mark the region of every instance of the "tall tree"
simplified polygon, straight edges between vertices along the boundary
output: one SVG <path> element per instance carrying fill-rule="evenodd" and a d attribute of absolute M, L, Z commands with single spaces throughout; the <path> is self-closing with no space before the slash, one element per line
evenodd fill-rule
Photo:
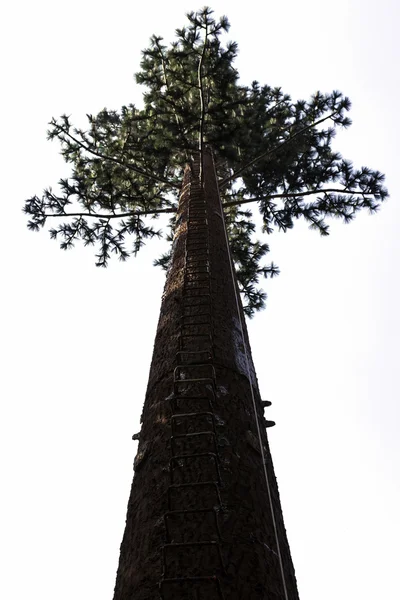
<path fill-rule="evenodd" d="M 210 366 L 217 375 L 206 385 L 217 385 L 212 411 L 196 406 L 195 414 L 207 413 L 208 425 L 214 428 L 216 451 L 204 450 L 205 455 L 217 454 L 221 504 L 215 512 L 221 535 L 222 578 L 231 598 L 296 598 L 295 585 L 265 433 L 259 431 L 261 403 L 252 368 L 244 372 L 235 353 L 235 341 L 251 356 L 241 318 L 240 301 L 236 302 L 234 277 L 229 298 L 216 276 L 218 259 L 230 266 L 227 248 L 222 257 L 223 230 L 211 230 L 216 199 L 211 176 L 209 145 L 214 156 L 215 174 L 238 284 L 249 316 L 265 305 L 265 294 L 257 285 L 260 277 L 278 274 L 275 264 L 263 265 L 262 260 L 269 248 L 265 241 L 254 240 L 256 224 L 246 204 L 257 204 L 262 220 L 262 233 L 269 235 L 276 228 L 286 231 L 301 217 L 323 235 L 328 235 L 327 217 L 337 217 L 349 222 L 362 207 L 374 213 L 387 195 L 381 173 L 365 167 L 356 169 L 331 147 L 337 128 L 351 125 L 347 114 L 351 102 L 339 92 L 314 94 L 308 101 L 294 101 L 279 89 L 257 84 L 243 86 L 233 65 L 238 47 L 233 41 L 223 45 L 220 36 L 230 28 L 226 17 L 215 21 L 210 8 L 188 14 L 188 26 L 176 31 L 177 39 L 167 48 L 160 37 L 152 36 L 149 48 L 144 50 L 137 82 L 146 86 L 143 107 L 123 106 L 120 112 L 104 110 L 96 116 L 88 115 L 88 130 L 75 129 L 66 115 L 50 123 L 49 138 L 59 140 L 64 159 L 73 165 L 70 178 L 61 180 L 57 193 L 50 188 L 26 201 L 24 210 L 30 217 L 28 226 L 35 231 L 52 221 L 51 237 L 60 239 L 63 250 L 72 247 L 79 238 L 86 245 L 97 245 L 97 265 L 106 266 L 112 253 L 124 260 L 137 253 L 148 238 L 161 235 L 153 222 L 163 213 L 177 213 L 167 233 L 174 249 L 174 264 L 169 253 L 155 262 L 170 268 L 144 412 L 133 498 L 141 497 L 144 504 L 152 484 L 156 492 L 152 517 L 147 517 L 147 529 L 158 524 L 149 542 L 149 529 L 134 532 L 133 510 L 139 520 L 144 507 L 130 503 L 115 599 L 154 597 L 154 582 L 170 579 L 165 567 L 170 546 L 167 521 L 178 516 L 164 516 L 171 511 L 166 475 L 183 468 L 184 459 L 165 458 L 174 445 L 173 419 L 166 415 L 162 398 L 169 398 L 175 385 L 172 366 L 176 356 L 182 379 L 190 379 L 189 356 L 209 374 L 202 377 L 197 370 L 195 379 L 210 379 Z M 182 340 L 186 315 L 182 299 L 193 278 L 201 291 L 189 293 L 202 297 L 200 279 L 209 277 L 212 349 L 201 347 L 202 329 L 197 331 L 198 345 L 189 349 L 184 362 Z M 277 527 L 258 516 L 266 491 L 246 446 L 267 460 L 272 489 L 272 508 L 277 510 Z M 195 228 L 193 240 L 204 239 L 206 226 L 208 259 L 204 261 L 189 258 L 179 272 L 179 249 L 188 244 L 190 228 Z M 241 493 L 229 466 L 241 452 L 234 448 L 233 439 L 247 440 L 238 469 L 245 482 Z M 210 434 L 198 430 L 199 425 L 184 424 L 175 405 L 179 435 L 210 438 Z M 255 519 L 242 516 L 246 508 L 244 497 L 253 486 L 243 466 L 247 461 L 254 478 L 254 489 L 248 498 Z M 192 217 L 206 211 L 205 221 L 190 226 L 189 211 L 193 201 Z M 181 183 L 183 175 L 197 197 L 186 198 Z M 235 547 L 253 547 L 249 552 L 235 554 Z M 222 299 L 231 310 L 223 320 Z M 220 420 L 230 425 L 228 434 L 222 432 Z M 161 378 L 154 380 L 154 369 L 164 369 Z M 228 408 L 227 404 L 237 407 L 236 420 Z M 189 261 L 193 260 L 197 267 L 190 275 Z M 163 534 L 155 515 L 163 519 Z M 160 562 L 164 561 L 164 577 L 160 572 Z M 193 312 L 194 321 L 204 315 Z M 133 236 L 133 246 L 128 246 L 128 237 Z M 144 555 L 150 568 L 143 568 Z M 239 308 L 234 317 L 232 303 Z M 268 565 L 263 576 L 261 564 Z M 205 516 L 202 527 L 209 527 Z M 228 392 L 224 401 L 222 388 Z M 171 402 L 176 402 L 177 388 Z M 216 541 L 211 535 L 207 543 Z M 193 577 L 201 577 L 195 569 Z"/>

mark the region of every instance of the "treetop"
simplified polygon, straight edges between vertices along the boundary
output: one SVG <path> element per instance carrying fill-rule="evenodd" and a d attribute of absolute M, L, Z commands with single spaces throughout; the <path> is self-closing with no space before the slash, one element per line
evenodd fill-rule
<path fill-rule="evenodd" d="M 48 139 L 59 141 L 62 156 L 71 166 L 71 176 L 58 182 L 57 192 L 50 187 L 26 201 L 24 211 L 29 216 L 28 227 L 36 231 L 51 223 L 50 236 L 59 240 L 61 249 L 72 248 L 77 240 L 96 247 L 96 265 L 105 267 L 113 254 L 123 261 L 136 254 L 149 238 L 164 235 L 154 225 L 159 214 L 176 212 L 183 169 L 197 152 L 203 153 L 205 143 L 212 148 L 239 285 L 247 303 L 245 310 L 250 316 L 265 304 L 265 293 L 256 287 L 260 277 L 273 276 L 279 272 L 275 265 L 262 266 L 261 261 L 270 248 L 265 242 L 254 240 L 256 228 L 248 203 L 257 206 L 261 215 L 264 234 L 271 234 L 276 228 L 287 232 L 300 217 L 323 235 L 329 234 L 328 217 L 335 217 L 349 223 L 362 208 L 374 214 L 388 194 L 384 184 L 384 174 L 366 167 L 356 168 L 331 147 L 337 129 L 349 127 L 350 100 L 337 90 L 327 94 L 317 92 L 308 99 L 294 101 L 278 87 L 271 87 L 254 81 L 249 85 L 242 85 L 234 63 L 238 50 L 237 42 L 223 41 L 230 28 L 226 15 L 216 20 L 211 9 L 206 7 L 198 11 L 187 13 L 187 26 L 176 30 L 175 40 L 167 46 L 160 36 L 152 35 L 148 48 L 143 51 L 136 82 L 144 87 L 143 107 L 126 104 L 119 111 L 104 109 L 96 115 L 88 114 L 86 129 L 75 128 L 66 114 L 49 122 Z M 169 258 L 166 254 L 154 263 L 166 266 Z"/>

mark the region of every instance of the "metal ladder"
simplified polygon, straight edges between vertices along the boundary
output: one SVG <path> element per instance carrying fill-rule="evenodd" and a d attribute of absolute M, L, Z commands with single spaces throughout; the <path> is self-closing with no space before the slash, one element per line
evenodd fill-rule
<path fill-rule="evenodd" d="M 224 599 L 220 577 L 225 572 L 221 547 L 222 538 L 219 523 L 219 515 L 223 510 L 220 493 L 221 479 L 217 437 L 215 408 L 217 397 L 216 376 L 213 361 L 212 308 L 207 208 L 203 191 L 200 183 L 195 182 L 190 184 L 187 214 L 187 225 L 182 302 L 182 314 L 179 325 L 179 344 L 173 378 L 173 393 L 170 398 L 171 411 L 170 424 L 171 428 L 169 472 L 170 482 L 167 491 L 168 510 L 164 515 L 166 542 L 162 547 L 163 574 L 158 586 L 162 600 L 172 600 L 179 589 L 180 598 L 204 600 Z"/>

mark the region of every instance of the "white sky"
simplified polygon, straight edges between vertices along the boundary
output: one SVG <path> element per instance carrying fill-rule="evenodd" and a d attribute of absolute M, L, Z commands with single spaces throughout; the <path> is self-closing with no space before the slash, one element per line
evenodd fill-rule
<path fill-rule="evenodd" d="M 163 272 L 150 266 L 161 245 L 151 242 L 140 258 L 123 265 L 113 262 L 107 271 L 96 269 L 92 250 L 79 248 L 63 254 L 45 233 L 28 233 L 21 210 L 23 201 L 68 173 L 54 145 L 44 140 L 48 120 L 65 112 L 81 122 L 85 114 L 140 99 L 132 78 L 151 33 L 161 33 L 170 41 L 175 28 L 184 25 L 184 11 L 200 8 L 186 1 L 158 2 L 71 0 L 67 3 L 23 0 L 3 7 L 1 40 L 2 72 L 1 118 L 2 212 L 0 243 L 2 261 L 1 328 L 1 423 L 0 597 L 15 600 L 25 598 L 45 600 L 111 600 L 136 447 L 130 436 L 138 430 L 164 279 Z M 308 96 L 316 90 L 340 89 L 353 100 L 353 126 L 339 138 L 338 148 L 358 166 L 365 165 L 385 171 L 391 197 L 377 216 L 362 215 L 351 225 L 334 224 L 329 239 L 303 228 L 270 238 L 271 258 L 281 267 L 281 276 L 265 286 L 269 296 L 267 309 L 249 324 L 252 346 L 262 394 L 274 403 L 268 415 L 278 422 L 270 437 L 301 600 L 400 599 L 398 571 L 399 518 L 399 368 L 400 306 L 398 268 L 400 259 L 398 185 L 399 10 L 396 1 L 316 0 L 213 2 L 217 16 L 226 12 L 232 24 L 230 38 L 238 40 L 241 52 L 237 64 L 244 84 L 256 80 L 281 87 L 295 98 Z"/>

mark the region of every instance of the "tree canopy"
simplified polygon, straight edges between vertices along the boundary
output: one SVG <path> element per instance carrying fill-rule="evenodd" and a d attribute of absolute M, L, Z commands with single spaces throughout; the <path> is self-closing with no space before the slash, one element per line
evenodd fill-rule
<path fill-rule="evenodd" d="M 302 218 L 323 235 L 330 233 L 326 218 L 335 217 L 349 223 L 362 208 L 374 213 L 388 194 L 384 186 L 384 174 L 366 167 L 356 168 L 331 147 L 336 131 L 352 124 L 347 115 L 350 108 L 350 100 L 337 91 L 327 94 L 317 92 L 308 99 L 294 101 L 280 89 L 253 82 L 249 85 L 241 84 L 234 63 L 238 50 L 237 43 L 221 41 L 230 28 L 227 16 L 216 20 L 211 9 L 207 7 L 199 11 L 187 13 L 187 26 L 176 30 L 176 39 L 167 47 L 160 36 L 152 36 L 149 47 L 144 50 L 136 82 L 145 88 L 142 108 L 129 103 L 118 111 L 105 109 L 96 115 L 87 114 L 87 129 L 75 128 L 67 115 L 51 120 L 47 138 L 60 142 L 62 157 L 73 167 L 70 176 L 59 181 L 57 192 L 49 186 L 40 197 L 36 195 L 25 202 L 24 212 L 29 216 L 28 227 L 36 231 L 51 222 L 50 237 L 60 240 L 61 249 L 72 248 L 77 240 L 96 247 L 96 265 L 105 267 L 113 254 L 123 261 L 138 252 L 148 238 L 164 235 L 155 227 L 159 214 L 176 212 L 183 170 L 195 152 L 202 152 L 206 143 L 212 148 L 231 247 L 240 288 L 245 298 L 245 311 L 250 316 L 265 305 L 266 294 L 257 287 L 260 277 L 274 276 L 279 272 L 274 263 L 263 267 L 262 259 L 269 250 L 267 242 L 255 240 L 256 228 L 252 213 L 246 205 L 253 203 L 261 213 L 263 233 L 269 235 L 277 228 L 284 231 L 292 228 L 296 219 Z M 166 267 L 170 257 L 166 253 L 154 263 Z M 169 240 L 172 232 L 167 226 L 165 234 Z"/>

